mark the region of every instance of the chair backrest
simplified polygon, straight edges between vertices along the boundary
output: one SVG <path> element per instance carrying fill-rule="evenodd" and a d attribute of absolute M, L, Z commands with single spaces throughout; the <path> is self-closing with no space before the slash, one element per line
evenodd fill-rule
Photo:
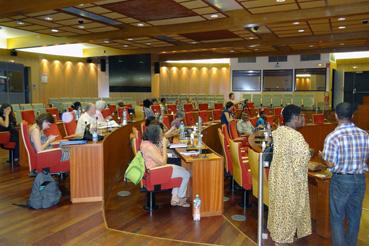
<path fill-rule="evenodd" d="M 151 105 L 151 108 L 154 113 L 156 113 L 160 114 L 161 109 L 160 111 L 160 105 L 156 104 L 158 105 Z"/>
<path fill-rule="evenodd" d="M 264 107 L 260 109 L 260 111 L 264 111 L 265 115 L 270 115 L 271 113 L 271 112 L 270 108 Z"/>
<path fill-rule="evenodd" d="M 198 107 L 200 111 L 204 110 L 208 110 L 208 103 L 199 103 Z"/>
<path fill-rule="evenodd" d="M 117 117 L 119 117 L 118 122 L 118 123 L 122 123 L 123 119 L 123 112 L 125 111 L 127 112 L 126 114 L 127 120 L 131 120 L 131 117 L 129 113 L 128 113 L 128 107 L 124 106 L 126 107 L 118 107 L 117 112 Z"/>
<path fill-rule="evenodd" d="M 316 124 L 323 124 L 324 122 L 324 115 L 322 114 L 312 114 L 313 123 Z"/>
<path fill-rule="evenodd" d="M 229 146 L 231 158 L 233 166 L 233 177 L 237 184 L 241 186 L 241 187 L 243 186 L 243 182 L 242 177 L 243 177 L 242 172 L 242 168 L 241 168 L 239 148 L 240 143 L 230 140 L 230 142 Z"/>
<path fill-rule="evenodd" d="M 232 120 L 229 125 L 229 131 L 231 139 L 235 139 L 239 137 L 237 130 L 237 120 Z"/>
<path fill-rule="evenodd" d="M 162 122 L 168 129 L 171 128 L 170 122 L 169 121 L 169 117 L 166 115 L 165 114 L 162 118 Z"/>
<path fill-rule="evenodd" d="M 217 110 L 223 110 L 224 105 L 222 104 L 224 103 L 214 103 L 214 109 Z"/>
<path fill-rule="evenodd" d="M 282 111 L 282 107 L 275 107 L 274 110 L 274 115 L 278 117 L 279 116 L 280 116 Z"/>
<path fill-rule="evenodd" d="M 193 112 L 185 112 L 185 123 L 187 126 L 191 126 L 195 125 L 196 121 L 195 117 Z"/>
<path fill-rule="evenodd" d="M 225 138 L 224 137 L 225 141 L 225 143 L 228 147 L 230 139 L 230 138 L 227 126 L 226 124 L 222 124 L 221 127 L 222 132 Z"/>
<path fill-rule="evenodd" d="M 274 116 L 272 115 L 266 115 L 266 122 L 268 123 L 272 126 L 274 123 Z"/>
<path fill-rule="evenodd" d="M 53 135 L 57 136 L 56 139 L 57 140 L 61 140 L 62 138 L 61 134 L 56 123 L 52 123 L 54 124 L 51 124 L 49 129 L 45 130 L 45 134 L 46 136 Z"/>
<path fill-rule="evenodd" d="M 111 116 L 111 112 L 109 108 L 106 108 L 102 110 L 101 113 L 102 114 L 104 118 L 108 118 L 106 117 Z"/>
<path fill-rule="evenodd" d="M 30 104 L 19 104 L 21 110 L 32 110 L 32 105 Z"/>
<path fill-rule="evenodd" d="M 21 134 L 26 151 L 28 158 L 29 169 L 30 173 L 33 169 L 37 169 L 37 165 L 36 161 L 37 157 L 37 154 L 31 143 L 29 133 L 28 124 L 26 121 L 22 121 L 21 126 Z"/>
<path fill-rule="evenodd" d="M 252 182 L 253 189 L 252 190 L 253 194 L 257 199 L 258 195 L 258 178 L 259 170 L 258 172 L 259 163 L 259 159 L 260 155 L 251 148 L 248 149 L 248 154 L 249 166 L 251 170 Z M 264 167 L 263 178 L 264 182 L 263 191 L 263 198 L 264 204 L 269 205 L 269 194 L 268 181 L 265 168 Z"/>
<path fill-rule="evenodd" d="M 35 115 L 33 110 L 24 110 L 20 112 L 22 113 L 21 114 L 22 120 L 26 121 L 28 124 L 33 125 L 31 124 L 35 123 Z"/>
<path fill-rule="evenodd" d="M 184 106 L 184 111 L 187 112 L 193 111 L 193 105 L 190 103 L 185 103 Z"/>
<path fill-rule="evenodd" d="M 10 141 L 10 132 L 8 131 L 3 131 L 5 132 L 0 132 L 0 144 L 3 145 L 8 144 Z"/>
<path fill-rule="evenodd" d="M 220 109 L 216 109 L 214 110 L 213 111 L 213 120 L 220 120 L 221 118 L 222 110 Z"/>
<path fill-rule="evenodd" d="M 114 104 L 109 104 L 108 107 L 109 108 L 111 113 L 114 114 L 116 111 L 116 105 Z"/>
<path fill-rule="evenodd" d="M 199 115 L 201 118 L 203 122 L 208 122 L 209 120 L 209 118 L 208 111 L 206 110 L 202 111 L 199 111 Z"/>
<path fill-rule="evenodd" d="M 70 122 L 66 123 L 65 121 L 64 124 L 64 125 L 67 135 L 71 135 L 75 134 L 76 129 L 77 127 L 77 123 L 75 119 L 75 115 L 73 114 L 72 113 L 73 118 Z"/>
<path fill-rule="evenodd" d="M 253 102 L 248 102 L 247 105 L 247 107 L 251 110 L 255 108 L 255 106 Z"/>
<path fill-rule="evenodd" d="M 250 120 L 251 124 L 255 127 L 256 127 L 257 119 L 257 117 L 251 117 Z"/>
<path fill-rule="evenodd" d="M 177 112 L 177 105 L 175 104 L 167 104 L 167 110 L 168 114 L 176 114 Z"/>
<path fill-rule="evenodd" d="M 51 107 L 53 108 L 46 108 L 46 112 L 50 113 L 55 119 L 55 120 L 59 121 L 60 119 L 59 110 L 55 107 Z"/>
<path fill-rule="evenodd" d="M 224 157 L 224 163 L 225 171 L 230 174 L 232 175 L 233 171 L 233 167 L 230 153 L 229 148 L 229 146 L 225 144 L 225 139 L 224 134 L 223 134 L 221 129 L 219 127 L 218 130 L 218 135 L 222 146 Z"/>

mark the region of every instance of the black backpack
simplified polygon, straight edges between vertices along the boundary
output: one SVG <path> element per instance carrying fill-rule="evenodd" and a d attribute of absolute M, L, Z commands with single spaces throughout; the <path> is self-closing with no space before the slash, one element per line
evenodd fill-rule
<path fill-rule="evenodd" d="M 28 203 L 28 207 L 35 209 L 48 208 L 53 206 L 59 203 L 61 196 L 61 192 L 57 183 L 50 174 L 48 170 L 43 170 L 42 172 L 38 173 L 35 179 L 32 187 L 32 191 Z"/>

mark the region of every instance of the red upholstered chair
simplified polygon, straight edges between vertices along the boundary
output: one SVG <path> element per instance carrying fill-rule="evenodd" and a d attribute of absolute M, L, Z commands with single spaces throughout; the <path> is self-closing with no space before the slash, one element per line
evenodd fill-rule
<path fill-rule="evenodd" d="M 156 115 L 156 113 L 159 114 L 161 113 L 160 105 L 156 104 L 158 105 L 151 105 L 152 112 L 153 111 Z"/>
<path fill-rule="evenodd" d="M 195 116 L 193 112 L 186 112 L 185 115 L 185 122 L 186 126 L 191 126 L 195 125 L 196 121 L 196 120 Z"/>
<path fill-rule="evenodd" d="M 184 106 L 184 111 L 187 112 L 193 111 L 193 105 L 190 103 L 185 103 Z"/>
<path fill-rule="evenodd" d="M 206 103 L 201 103 L 198 105 L 199 111 L 208 110 L 208 104 Z"/>
<path fill-rule="evenodd" d="M 52 124 L 51 124 L 49 129 L 45 130 L 45 134 L 46 136 L 53 135 L 57 136 L 56 139 L 57 140 L 61 140 L 62 138 L 62 137 L 57 125 L 54 123 Z"/>
<path fill-rule="evenodd" d="M 164 115 L 162 119 L 162 123 L 169 129 L 171 128 L 170 121 L 169 122 L 169 117 L 166 115 Z"/>
<path fill-rule="evenodd" d="M 208 111 L 204 110 L 205 111 L 199 111 L 199 115 L 201 118 L 203 122 L 209 122 L 209 118 Z"/>
<path fill-rule="evenodd" d="M 127 121 L 131 120 L 131 116 L 128 112 L 128 107 L 124 106 L 126 107 L 118 107 L 117 112 L 117 117 L 119 117 L 118 122 L 120 124 L 122 123 L 123 119 L 123 112 L 126 111 L 126 113 Z"/>
<path fill-rule="evenodd" d="M 220 128 L 218 128 L 218 135 L 222 146 L 224 159 L 224 165 L 226 173 L 227 173 L 232 176 L 233 172 L 233 166 L 230 154 L 229 147 L 225 142 L 225 137 Z"/>
<path fill-rule="evenodd" d="M 167 104 L 167 113 L 170 114 L 176 114 L 177 112 L 177 105 L 175 104 Z"/>
<path fill-rule="evenodd" d="M 278 123 L 281 125 L 284 125 L 284 119 L 282 115 L 279 115 L 277 119 L 278 119 Z"/>
<path fill-rule="evenodd" d="M 172 166 L 168 165 L 164 165 L 166 166 L 161 166 L 150 170 L 146 170 L 145 174 L 143 178 L 143 184 L 147 191 L 147 199 L 145 209 L 151 212 L 153 210 L 157 207 L 155 203 L 155 192 L 174 188 L 179 187 L 182 181 L 182 178 L 171 178 L 173 170 Z"/>
<path fill-rule="evenodd" d="M 102 114 L 104 118 L 106 118 L 112 115 L 112 113 L 109 108 L 106 108 L 102 110 L 101 113 Z"/>
<path fill-rule="evenodd" d="M 73 113 L 72 116 L 73 114 L 73 119 L 69 122 L 64 122 L 64 125 L 66 133 L 69 136 L 75 134 L 76 129 L 77 127 L 77 123 L 75 119 L 75 115 Z"/>
<path fill-rule="evenodd" d="M 242 142 L 242 146 L 244 147 L 248 147 L 249 145 L 248 141 L 248 137 L 244 136 L 245 137 L 240 137 L 237 130 L 237 120 L 232 120 L 229 124 L 229 134 L 231 139 L 238 142 Z"/>
<path fill-rule="evenodd" d="M 132 108 L 132 104 L 125 104 L 124 106 L 128 108 Z M 142 105 L 141 104 L 141 106 L 142 106 Z"/>
<path fill-rule="evenodd" d="M 214 105 L 214 109 L 223 110 L 224 106 L 223 103 L 215 103 Z"/>
<path fill-rule="evenodd" d="M 115 114 L 116 110 L 116 105 L 114 104 L 109 104 L 108 107 L 110 110 L 111 114 Z"/>
<path fill-rule="evenodd" d="M 251 124 L 255 127 L 256 127 L 257 119 L 257 117 L 251 117 L 250 120 Z"/>
<path fill-rule="evenodd" d="M 272 115 L 266 115 L 266 122 L 270 124 L 272 127 L 275 123 L 274 122 L 274 116 Z"/>
<path fill-rule="evenodd" d="M 5 132 L 0 132 L 0 146 L 5 149 L 10 151 L 10 159 L 12 169 L 14 165 L 14 151 L 16 147 L 16 143 L 15 142 L 11 142 L 10 139 L 11 135 L 9 131 L 3 131 Z"/>
<path fill-rule="evenodd" d="M 213 120 L 220 120 L 221 118 L 222 110 L 218 109 L 214 110 L 213 111 Z"/>
<path fill-rule="evenodd" d="M 31 144 L 29 135 L 28 126 L 27 122 L 23 121 L 21 124 L 21 132 L 22 138 L 24 143 L 28 158 L 29 170 L 31 173 L 34 169 L 37 173 L 38 172 L 45 168 L 49 168 L 50 173 L 62 173 L 69 172 L 70 167 L 69 165 L 69 161 L 60 161 L 62 154 L 61 149 L 57 148 L 45 150 L 37 153 Z"/>
<path fill-rule="evenodd" d="M 253 110 L 255 107 L 253 102 L 249 102 L 248 101 L 247 106 L 250 110 Z"/>
<path fill-rule="evenodd" d="M 265 115 L 270 115 L 271 114 L 271 110 L 269 108 L 265 107 L 261 108 L 260 107 L 260 112 L 264 111 Z"/>
<path fill-rule="evenodd" d="M 50 113 L 55 119 L 57 121 L 61 120 L 60 119 L 60 117 L 59 110 L 55 107 L 51 107 L 53 108 L 46 108 L 46 112 Z"/>
<path fill-rule="evenodd" d="M 324 115 L 322 114 L 312 114 L 313 124 L 323 124 L 324 122 Z M 305 121 L 306 123 L 306 118 Z"/>
<path fill-rule="evenodd" d="M 35 114 L 33 110 L 23 110 L 25 111 L 21 111 L 21 114 L 22 120 L 26 121 L 29 124 L 34 124 L 35 122 Z"/>
<path fill-rule="evenodd" d="M 280 117 L 283 108 L 281 107 L 275 107 L 274 110 L 274 115 L 278 117 L 279 115 Z"/>

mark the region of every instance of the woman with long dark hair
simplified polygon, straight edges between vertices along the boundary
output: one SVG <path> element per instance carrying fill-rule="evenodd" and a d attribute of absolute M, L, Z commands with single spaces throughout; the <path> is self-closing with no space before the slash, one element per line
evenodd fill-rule
<path fill-rule="evenodd" d="M 17 162 L 19 158 L 19 136 L 18 132 L 16 128 L 17 123 L 16 120 L 13 110 L 10 104 L 4 103 L 2 103 L 0 109 L 0 132 L 7 131 L 11 132 L 10 133 L 10 141 L 16 143 L 16 146 L 14 152 L 14 161 Z M 11 157 L 9 152 L 9 161 L 11 161 Z"/>

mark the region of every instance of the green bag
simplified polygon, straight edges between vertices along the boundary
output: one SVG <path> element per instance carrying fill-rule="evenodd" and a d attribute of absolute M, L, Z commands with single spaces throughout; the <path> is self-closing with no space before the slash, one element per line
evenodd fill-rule
<path fill-rule="evenodd" d="M 145 166 L 144 159 L 141 152 L 139 151 L 134 158 L 130 163 L 125 173 L 124 178 L 125 181 L 130 181 L 136 185 L 141 181 L 144 175 L 145 171 Z"/>

